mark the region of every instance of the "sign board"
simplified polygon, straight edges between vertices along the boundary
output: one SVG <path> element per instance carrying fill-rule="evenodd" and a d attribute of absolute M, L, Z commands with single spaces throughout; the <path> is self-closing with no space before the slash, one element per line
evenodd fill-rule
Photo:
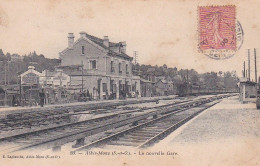
<path fill-rule="evenodd" d="M 23 84 L 39 84 L 39 76 L 33 73 L 30 73 L 26 74 L 26 75 L 22 77 L 22 80 Z"/>

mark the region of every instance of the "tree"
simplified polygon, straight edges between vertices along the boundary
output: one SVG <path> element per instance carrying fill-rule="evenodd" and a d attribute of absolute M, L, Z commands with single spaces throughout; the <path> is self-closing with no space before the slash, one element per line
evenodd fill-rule
<path fill-rule="evenodd" d="M 1 48 L 0 51 L 0 56 L 5 56 Z"/>
<path fill-rule="evenodd" d="M 1 48 L 0 50 L 0 61 L 6 61 L 6 58 Z"/>
<path fill-rule="evenodd" d="M 203 77 L 204 77 L 204 81 L 206 88 L 212 89 L 216 89 L 219 79 L 216 72 L 210 72 L 212 73 L 206 72 L 208 73 L 205 73 Z"/>
<path fill-rule="evenodd" d="M 11 54 L 8 52 L 7 51 L 6 57 L 8 61 L 11 61 Z"/>
<path fill-rule="evenodd" d="M 236 77 L 236 73 L 234 72 L 225 72 L 224 75 L 224 86 L 228 89 L 232 89 L 237 87 L 238 78 Z"/>
<path fill-rule="evenodd" d="M 191 83 L 194 85 L 198 85 L 199 83 L 199 79 L 197 75 L 192 75 L 191 78 Z"/>

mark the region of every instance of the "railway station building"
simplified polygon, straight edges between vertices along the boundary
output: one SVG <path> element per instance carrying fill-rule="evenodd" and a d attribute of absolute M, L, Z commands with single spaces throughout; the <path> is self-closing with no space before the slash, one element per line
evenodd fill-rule
<path fill-rule="evenodd" d="M 59 68 L 63 69 L 70 77 L 71 81 L 68 89 L 75 92 L 88 91 L 94 99 L 118 98 L 133 97 L 140 93 L 140 76 L 134 76 L 132 72 L 132 60 L 134 59 L 126 54 L 126 42 L 117 42 L 119 43 L 110 42 L 108 37 L 106 36 L 102 39 L 90 35 L 85 32 L 80 32 L 80 37 L 75 42 L 73 33 L 68 33 L 68 47 L 59 53 L 61 61 Z"/>
<path fill-rule="evenodd" d="M 39 101 L 39 92 L 40 92 L 42 88 L 46 94 L 46 104 L 57 102 L 63 100 L 65 100 L 66 96 L 66 92 L 69 84 L 70 82 L 70 77 L 61 70 L 59 69 L 54 70 L 56 71 L 51 71 L 45 70 L 41 72 L 37 71 L 34 66 L 29 66 L 27 71 L 26 71 L 20 75 L 21 81 L 21 92 L 23 105 L 30 105 L 33 103 L 38 103 Z"/>
<path fill-rule="evenodd" d="M 21 84 L 25 86 L 28 85 L 28 86 L 35 85 L 43 87 L 45 86 L 60 87 L 66 87 L 68 86 L 70 81 L 70 77 L 66 74 L 60 69 L 56 69 L 55 71 L 51 71 L 45 70 L 41 72 L 38 72 L 35 68 L 34 66 L 29 66 L 27 71 L 26 71 L 20 75 L 21 79 Z"/>

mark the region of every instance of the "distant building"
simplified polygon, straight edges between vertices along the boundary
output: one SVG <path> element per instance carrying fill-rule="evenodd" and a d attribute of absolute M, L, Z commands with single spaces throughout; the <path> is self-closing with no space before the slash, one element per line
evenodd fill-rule
<path fill-rule="evenodd" d="M 29 66 L 27 71 L 21 74 L 20 77 L 21 77 L 22 97 L 24 102 L 25 103 L 21 105 L 29 105 L 33 103 L 38 103 L 39 101 L 39 92 L 41 87 L 40 83 L 43 78 L 43 74 L 37 71 L 36 71 L 34 66 Z"/>
<path fill-rule="evenodd" d="M 80 38 L 74 42 L 74 34 L 69 32 L 68 39 L 68 47 L 60 53 L 61 64 L 60 68 L 64 69 L 69 76 L 70 74 L 71 80 L 70 89 L 78 92 L 83 90 L 84 91 L 88 90 L 94 98 L 101 99 L 107 98 L 107 96 L 114 96 L 114 98 L 127 97 L 131 97 L 134 91 L 134 94 L 138 90 L 140 95 L 140 76 L 133 76 L 132 71 L 132 60 L 134 59 L 126 54 L 126 42 L 122 42 L 116 43 L 110 42 L 108 37 L 106 36 L 102 39 L 90 35 L 85 32 L 80 32 Z"/>
<path fill-rule="evenodd" d="M 169 81 L 164 79 L 162 80 L 160 80 L 155 83 L 156 94 L 159 95 L 170 95 L 174 94 L 174 86 L 173 81 Z"/>
<path fill-rule="evenodd" d="M 40 84 L 40 80 L 42 80 L 43 76 L 43 74 L 37 71 L 36 71 L 34 66 L 29 66 L 27 71 L 23 73 L 19 76 L 21 76 L 21 83 L 24 85 L 36 85 Z"/>
<path fill-rule="evenodd" d="M 147 76 L 146 76 L 148 80 L 154 82 L 154 83 L 158 81 L 156 74 L 155 76 L 156 70 L 157 69 L 150 67 L 152 68 L 147 68 L 149 69 L 145 72 L 147 72 Z"/>
<path fill-rule="evenodd" d="M 36 71 L 34 66 L 29 66 L 27 71 L 21 74 L 21 84 L 24 86 L 42 86 L 42 87 L 47 85 L 50 86 L 56 87 L 60 86 L 63 87 L 67 87 L 70 83 L 70 77 L 62 71 L 63 70 L 58 69 L 52 72 L 45 70 L 41 73 L 41 72 Z"/>
<path fill-rule="evenodd" d="M 166 80 L 165 76 L 156 76 L 155 78 L 155 82 L 157 82 L 161 80 Z"/>
<path fill-rule="evenodd" d="M 43 78 L 41 82 L 44 85 L 48 85 L 56 87 L 68 87 L 70 84 L 70 76 L 64 73 L 63 70 L 60 69 L 56 69 L 56 70 L 52 72 L 47 70 L 44 70 L 43 73 Z"/>
<path fill-rule="evenodd" d="M 155 89 L 154 82 L 147 80 L 141 78 L 140 82 L 141 84 L 141 97 L 153 97 L 155 94 Z"/>
<path fill-rule="evenodd" d="M 239 87 L 239 100 L 242 102 L 247 102 L 252 100 L 255 101 L 257 94 L 257 83 L 255 82 L 250 81 L 245 78 L 240 78 Z"/>
<path fill-rule="evenodd" d="M 70 76 L 69 76 L 62 71 L 62 70 L 58 69 L 52 72 L 47 70 L 45 70 L 41 72 L 36 71 L 34 66 L 29 66 L 27 71 L 23 73 L 20 75 L 21 79 L 22 93 L 22 100 L 24 101 L 24 105 L 29 104 L 35 103 L 39 103 L 39 93 L 43 87 L 46 94 L 46 98 L 45 103 L 47 104 L 56 102 L 61 101 L 62 98 L 66 98 L 65 94 L 70 83 Z"/>

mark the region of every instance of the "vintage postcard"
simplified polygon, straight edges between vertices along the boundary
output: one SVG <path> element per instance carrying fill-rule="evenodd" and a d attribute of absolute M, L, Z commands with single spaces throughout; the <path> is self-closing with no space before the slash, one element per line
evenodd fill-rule
<path fill-rule="evenodd" d="M 260 1 L 254 0 L 222 0 L 216 1 L 196 0 L 38 0 L 0 0 L 0 166 L 10 165 L 15 166 L 75 166 L 133 166 L 137 165 L 152 166 L 204 166 L 235 165 L 256 166 L 260 164 L 260 71 Z"/>

